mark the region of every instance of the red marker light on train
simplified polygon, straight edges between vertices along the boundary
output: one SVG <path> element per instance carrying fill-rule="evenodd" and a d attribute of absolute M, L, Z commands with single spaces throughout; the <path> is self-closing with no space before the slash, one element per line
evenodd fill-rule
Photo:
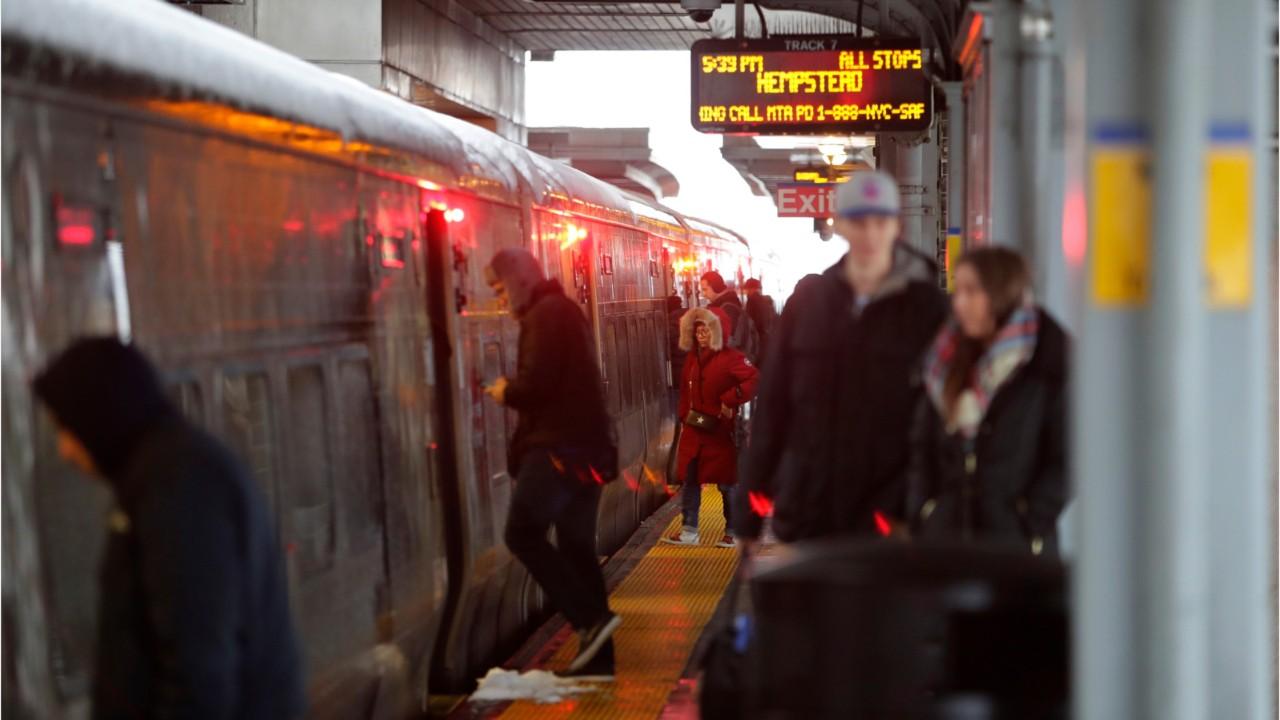
<path fill-rule="evenodd" d="M 93 244 L 96 239 L 95 220 L 93 210 L 89 208 L 71 207 L 59 203 L 56 208 L 57 234 L 58 242 L 65 246 L 88 246 Z"/>
<path fill-rule="evenodd" d="M 560 246 L 561 250 L 565 250 L 588 236 L 588 232 L 586 228 L 581 228 L 571 224 L 566 226 L 565 231 L 565 237 Z"/>

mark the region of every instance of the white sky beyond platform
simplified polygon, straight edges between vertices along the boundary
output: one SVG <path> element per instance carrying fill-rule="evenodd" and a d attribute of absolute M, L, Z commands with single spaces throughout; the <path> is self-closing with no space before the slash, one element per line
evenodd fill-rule
<path fill-rule="evenodd" d="M 789 289 L 804 275 L 826 269 L 844 253 L 845 243 L 838 238 L 822 243 L 813 231 L 812 219 L 780 219 L 771 198 L 753 196 L 738 172 L 721 157 L 722 136 L 697 133 L 690 123 L 690 61 L 688 52 L 558 52 L 554 62 L 529 62 L 526 67 L 526 122 L 530 127 L 549 126 L 617 127 L 648 127 L 655 161 L 672 171 L 680 182 L 679 196 L 662 201 L 676 210 L 721 224 L 743 234 L 757 251 L 773 249 L 783 262 L 783 285 Z"/>

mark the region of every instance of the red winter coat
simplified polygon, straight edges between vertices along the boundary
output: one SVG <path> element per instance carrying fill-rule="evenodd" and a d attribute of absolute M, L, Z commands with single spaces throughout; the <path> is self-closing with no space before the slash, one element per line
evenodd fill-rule
<path fill-rule="evenodd" d="M 722 405 L 732 408 L 736 418 L 737 408 L 753 398 L 757 386 L 758 372 L 740 351 L 724 347 L 721 314 L 702 308 L 696 308 L 686 313 L 681 323 L 681 347 L 691 349 L 695 347 L 694 328 L 695 323 L 706 323 L 712 330 L 710 349 L 689 353 L 684 364 L 678 412 L 682 422 L 690 409 L 721 418 L 716 430 L 707 431 L 685 425 L 680 436 L 677 471 L 680 482 L 685 482 L 690 461 L 698 458 L 698 482 L 732 486 L 737 480 L 737 450 L 733 441 L 734 418 L 725 418 L 721 413 Z"/>

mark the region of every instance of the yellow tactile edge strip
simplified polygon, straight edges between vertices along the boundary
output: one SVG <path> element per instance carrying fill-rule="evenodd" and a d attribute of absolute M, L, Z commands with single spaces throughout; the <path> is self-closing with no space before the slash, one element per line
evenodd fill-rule
<path fill-rule="evenodd" d="M 615 683 L 600 685 L 597 692 L 581 695 L 557 704 L 513 703 L 500 717 L 505 718 L 657 718 L 685 668 L 688 658 L 716 607 L 737 565 L 737 551 L 714 546 L 725 532 L 720 493 L 713 486 L 703 486 L 700 519 L 701 545 L 692 547 L 656 543 L 611 595 L 611 608 L 624 619 L 615 636 L 617 675 Z M 547 669 L 563 669 L 576 651 L 577 643 L 572 641 L 562 646 L 548 662 Z M 680 516 L 674 517 L 663 536 L 680 528 Z"/>

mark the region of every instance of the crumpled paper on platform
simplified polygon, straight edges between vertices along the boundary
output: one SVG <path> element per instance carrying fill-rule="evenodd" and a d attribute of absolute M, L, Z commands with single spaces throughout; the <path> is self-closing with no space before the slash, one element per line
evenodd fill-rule
<path fill-rule="evenodd" d="M 572 678 L 561 678 L 550 672 L 542 670 L 534 670 L 523 673 L 517 671 L 493 668 L 480 680 L 476 692 L 469 698 L 473 702 L 486 702 L 520 700 L 529 700 L 540 703 L 557 703 L 572 695 L 593 692 L 597 689 Z"/>

